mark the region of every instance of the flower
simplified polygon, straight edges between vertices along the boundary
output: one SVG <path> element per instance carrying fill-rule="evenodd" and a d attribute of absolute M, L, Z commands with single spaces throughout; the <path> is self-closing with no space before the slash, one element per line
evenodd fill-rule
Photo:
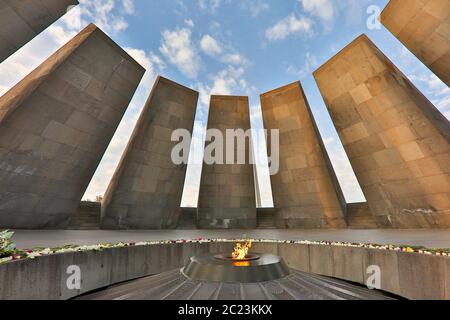
<path fill-rule="evenodd" d="M 34 259 L 38 257 L 52 254 L 56 254 L 74 252 L 99 251 L 112 248 L 120 248 L 132 246 L 143 246 L 192 243 L 215 243 L 219 242 L 234 243 L 243 239 L 208 239 L 199 237 L 192 240 L 180 239 L 174 240 L 152 241 L 130 242 L 120 242 L 115 244 L 105 243 L 94 245 L 72 245 L 64 246 L 59 248 L 29 249 L 22 251 L 14 249 L 14 251 L 6 257 L 0 258 L 0 264 L 21 259 Z M 409 246 L 397 246 L 389 244 L 382 245 L 366 243 L 355 243 L 336 241 L 285 240 L 263 239 L 245 239 L 250 240 L 256 243 L 294 244 L 332 246 L 358 248 L 366 248 L 374 250 L 382 250 L 441 256 L 450 256 L 450 251 L 447 249 L 438 249 L 434 250 Z M 5 232 L 0 232 L 0 234 L 5 235 Z M 9 240 L 11 233 L 8 233 Z"/>

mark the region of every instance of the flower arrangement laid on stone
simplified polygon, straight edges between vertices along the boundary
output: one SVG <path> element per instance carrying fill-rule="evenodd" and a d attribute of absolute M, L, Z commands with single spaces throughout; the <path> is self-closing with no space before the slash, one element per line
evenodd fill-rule
<path fill-rule="evenodd" d="M 203 243 L 227 242 L 234 243 L 238 241 L 246 241 L 250 240 L 254 243 L 268 243 L 291 244 L 316 245 L 361 248 L 394 251 L 410 253 L 445 256 L 450 257 L 450 249 L 429 249 L 422 247 L 404 245 L 382 245 L 362 243 L 353 243 L 333 241 L 283 240 L 257 239 L 212 239 L 198 238 L 191 240 L 187 240 L 183 239 L 177 240 L 149 241 L 133 242 L 121 242 L 114 244 L 108 243 L 93 245 L 67 245 L 62 247 L 50 248 L 38 248 L 23 250 L 17 250 L 11 240 L 13 232 L 4 231 L 0 233 L 2 236 L 2 244 L 0 253 L 0 264 L 16 260 L 27 259 L 33 259 L 37 257 L 72 252 L 100 251 L 108 249 L 135 246 L 145 246 L 166 244 Z M 5 249 L 3 249 L 3 243 L 5 243 Z M 6 252 L 3 256 L 1 252 Z"/>
<path fill-rule="evenodd" d="M 7 230 L 5 230 L 0 232 L 0 259 L 14 255 L 17 251 L 16 246 L 12 241 L 11 239 L 14 233 L 15 232 L 10 232 Z"/>

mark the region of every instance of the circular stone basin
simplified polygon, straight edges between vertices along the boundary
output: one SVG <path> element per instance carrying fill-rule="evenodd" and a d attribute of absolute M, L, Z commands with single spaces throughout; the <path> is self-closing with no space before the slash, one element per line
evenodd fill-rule
<path fill-rule="evenodd" d="M 284 278 L 290 274 L 289 269 L 281 257 L 270 254 L 256 254 L 248 255 L 245 260 L 233 260 L 230 256 L 223 254 L 218 255 L 213 255 L 197 256 L 191 257 L 185 267 L 181 269 L 181 273 L 192 280 L 214 282 L 237 283 L 252 283 L 269 281 Z"/>

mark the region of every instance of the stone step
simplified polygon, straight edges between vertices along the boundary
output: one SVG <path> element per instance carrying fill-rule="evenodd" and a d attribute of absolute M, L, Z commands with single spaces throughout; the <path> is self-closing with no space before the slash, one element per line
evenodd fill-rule
<path fill-rule="evenodd" d="M 276 215 L 275 211 L 272 209 L 258 209 L 257 212 L 257 228 L 262 229 L 275 229 L 276 227 L 275 223 Z"/>
<path fill-rule="evenodd" d="M 373 229 L 377 228 L 375 220 L 367 204 L 368 203 L 352 203 L 348 205 L 348 229 Z"/>
<path fill-rule="evenodd" d="M 72 230 L 95 230 L 100 229 L 100 218 L 101 206 L 99 203 L 91 202 L 82 202 L 79 207 L 77 212 L 72 216 L 67 229 Z"/>
<path fill-rule="evenodd" d="M 184 208 L 179 218 L 178 225 L 178 229 L 182 229 L 186 230 L 197 229 L 197 210 L 194 208 Z"/>
<path fill-rule="evenodd" d="M 347 226 L 351 229 L 373 229 L 377 228 L 375 220 L 373 218 L 371 219 L 367 218 L 363 218 L 359 219 L 358 218 L 354 219 L 350 219 L 349 222 L 349 226 Z"/>

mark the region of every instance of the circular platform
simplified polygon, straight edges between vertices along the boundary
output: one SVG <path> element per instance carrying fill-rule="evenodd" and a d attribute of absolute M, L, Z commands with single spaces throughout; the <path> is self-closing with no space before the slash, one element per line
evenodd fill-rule
<path fill-rule="evenodd" d="M 251 283 L 229 283 L 191 280 L 185 276 L 178 270 L 174 270 L 109 287 L 109 288 L 75 298 L 79 300 L 198 300 L 389 300 L 394 299 L 380 292 L 372 290 L 340 280 L 301 272 L 291 269 L 289 275 L 281 279 L 263 282 Z"/>
<path fill-rule="evenodd" d="M 240 260 L 234 260 L 226 255 L 222 254 L 220 255 L 213 255 L 195 256 L 191 258 L 184 268 L 182 268 L 181 273 L 191 280 L 230 283 L 254 283 L 274 280 L 286 277 L 290 274 L 289 269 L 281 257 L 270 254 L 250 254 L 246 259 Z"/>

